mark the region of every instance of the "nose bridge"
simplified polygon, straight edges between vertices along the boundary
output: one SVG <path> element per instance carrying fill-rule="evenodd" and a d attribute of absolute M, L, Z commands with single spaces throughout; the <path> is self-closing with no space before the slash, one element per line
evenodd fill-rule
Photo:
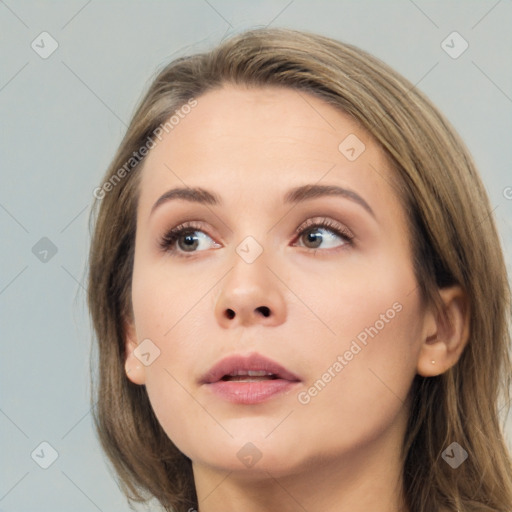
<path fill-rule="evenodd" d="M 286 314 L 286 307 L 282 290 L 277 279 L 267 266 L 269 262 L 268 253 L 254 237 L 248 236 L 236 247 L 231 261 L 232 265 L 231 270 L 221 283 L 215 306 L 215 312 L 218 322 L 225 328 L 242 325 L 248 326 L 252 324 L 278 325 L 284 321 Z"/>

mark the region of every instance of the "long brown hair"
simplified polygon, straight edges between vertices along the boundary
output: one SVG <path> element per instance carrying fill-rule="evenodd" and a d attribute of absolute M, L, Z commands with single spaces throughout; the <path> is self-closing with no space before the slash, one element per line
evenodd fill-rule
<path fill-rule="evenodd" d="M 249 86 L 280 86 L 313 94 L 356 119 L 374 138 L 392 164 L 402 202 L 408 218 L 417 281 L 425 301 L 439 306 L 438 289 L 456 283 L 466 291 L 471 309 L 469 342 L 456 365 L 437 377 L 416 376 L 410 391 L 413 397 L 408 428 L 403 445 L 403 482 L 406 504 L 411 512 L 454 511 L 512 511 L 512 465 L 499 416 L 501 406 L 509 410 L 512 368 L 510 350 L 510 292 L 504 260 L 488 197 L 469 153 L 449 123 L 414 86 L 383 63 L 359 49 L 322 36 L 285 29 L 257 29 L 234 36 L 211 51 L 174 60 L 158 74 L 137 109 L 101 187 L 94 192 L 97 199 L 90 219 L 94 225 L 89 264 L 88 301 L 98 345 L 98 361 L 92 362 L 94 417 L 100 440 L 128 497 L 138 502 L 155 496 L 167 511 L 185 511 L 197 505 L 190 460 L 169 440 L 153 413 L 145 388 L 131 383 L 124 373 L 126 322 L 131 320 L 131 291 L 139 176 L 145 158 L 133 158 L 185 104 L 200 100 L 201 94 L 227 83 Z M 440 456 L 454 440 L 468 452 L 468 459 L 454 471 Z"/>

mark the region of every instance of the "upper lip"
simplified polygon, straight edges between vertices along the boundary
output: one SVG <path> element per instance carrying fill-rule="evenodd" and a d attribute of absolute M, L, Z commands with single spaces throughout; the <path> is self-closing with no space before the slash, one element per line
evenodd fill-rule
<path fill-rule="evenodd" d="M 254 353 L 246 356 L 238 354 L 235 354 L 224 358 L 217 363 L 207 372 L 201 377 L 201 383 L 213 383 L 219 381 L 225 376 L 231 374 L 241 374 L 235 372 L 264 371 L 275 376 L 275 378 L 292 381 L 301 381 L 298 377 L 278 363 L 259 354 Z"/>

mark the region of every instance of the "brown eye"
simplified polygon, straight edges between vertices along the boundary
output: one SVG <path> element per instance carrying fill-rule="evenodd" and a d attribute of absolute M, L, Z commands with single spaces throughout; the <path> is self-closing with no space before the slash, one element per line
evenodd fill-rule
<path fill-rule="evenodd" d="M 301 226 L 298 231 L 299 240 L 303 240 L 303 246 L 312 249 L 329 249 L 351 244 L 354 237 L 347 229 L 334 223 L 328 219 L 324 219 L 323 221 L 319 222 L 310 221 L 309 225 L 305 227 Z"/>

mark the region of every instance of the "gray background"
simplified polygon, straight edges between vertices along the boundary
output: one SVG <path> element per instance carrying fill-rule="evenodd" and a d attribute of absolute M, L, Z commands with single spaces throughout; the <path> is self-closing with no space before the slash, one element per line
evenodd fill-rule
<path fill-rule="evenodd" d="M 2 122 L 0 212 L 2 255 L 0 281 L 0 305 L 2 330 L 0 424 L 1 442 L 0 511 L 124 511 L 129 509 L 107 467 L 93 432 L 89 404 L 88 363 L 91 335 L 84 299 L 84 279 L 88 241 L 88 215 L 93 193 L 112 157 L 136 104 L 158 68 L 179 55 L 207 49 L 227 35 L 251 27 L 272 25 L 305 29 L 353 43 L 383 59 L 419 87 L 440 107 L 463 137 L 476 159 L 494 207 L 509 267 L 512 260 L 512 162 L 512 0 L 460 2 L 408 0 L 385 1 L 265 1 L 205 0 L 156 2 L 80 0 L 64 2 L 0 0 L 0 118 Z M 42 469 L 30 455 L 45 440 L 58 452 L 58 457 L 48 469 Z M 470 44 L 467 50 L 457 58 L 449 56 L 440 44 L 455 30 Z M 45 30 L 59 43 L 56 51 L 44 60 L 30 45 Z M 50 462 L 50 451 L 42 447 L 33 456 L 39 463 Z M 461 49 L 460 42 L 448 40 L 453 52 Z M 507 433 L 509 445 L 512 438 L 512 423 L 509 419 Z M 47 240 L 39 241 L 46 236 L 58 251 L 53 255 Z"/>

